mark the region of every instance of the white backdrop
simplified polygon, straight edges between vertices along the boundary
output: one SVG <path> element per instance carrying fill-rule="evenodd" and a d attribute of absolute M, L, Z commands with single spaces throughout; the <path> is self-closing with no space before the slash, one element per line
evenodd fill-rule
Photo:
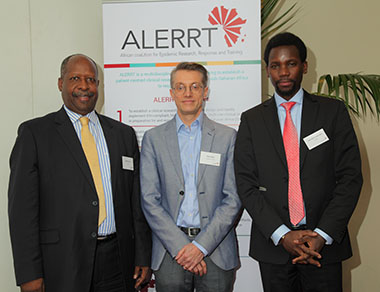
<path fill-rule="evenodd" d="M 105 114 L 133 126 L 140 142 L 145 131 L 172 118 L 176 111 L 175 105 L 169 94 L 170 82 L 170 72 L 179 61 L 192 61 L 203 63 L 210 73 L 209 98 L 205 107 L 206 114 L 212 119 L 237 129 L 241 112 L 261 102 L 260 21 L 260 0 L 200 0 L 195 1 L 125 2 L 103 4 L 104 62 Z M 245 212 L 237 228 L 241 266 L 237 273 L 234 291 L 262 291 L 261 282 L 257 263 L 248 256 L 250 225 L 250 218 Z"/>

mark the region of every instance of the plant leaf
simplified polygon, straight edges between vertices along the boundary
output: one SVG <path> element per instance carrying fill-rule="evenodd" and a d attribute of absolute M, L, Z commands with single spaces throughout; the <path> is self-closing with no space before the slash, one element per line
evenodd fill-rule
<path fill-rule="evenodd" d="M 380 75 L 372 74 L 362 74 L 356 73 L 354 74 L 343 74 L 335 75 L 325 74 L 320 77 L 318 83 L 318 88 L 316 94 L 342 100 L 350 111 L 356 114 L 360 114 L 361 111 L 365 115 L 368 107 L 372 115 L 376 115 L 378 121 L 380 117 Z"/>
<path fill-rule="evenodd" d="M 279 2 L 279 0 L 262 0 L 261 3 L 261 24 L 262 28 L 261 33 L 261 39 L 265 39 L 264 38 L 278 30 L 290 21 L 298 10 L 292 12 L 294 12 L 294 13 L 290 15 L 289 14 L 294 8 L 296 6 L 296 2 L 293 5 L 277 18 L 269 24 L 267 26 L 263 27 L 265 22 L 268 18 L 273 12 Z M 283 19 L 287 16 L 289 16 L 285 19 Z"/>

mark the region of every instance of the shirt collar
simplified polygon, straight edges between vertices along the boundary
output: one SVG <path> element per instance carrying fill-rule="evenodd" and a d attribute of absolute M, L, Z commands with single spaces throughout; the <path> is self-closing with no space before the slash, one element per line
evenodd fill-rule
<path fill-rule="evenodd" d="M 176 120 L 176 127 L 177 133 L 179 132 L 182 127 L 186 127 L 186 126 L 180 118 L 177 112 L 175 116 Z M 203 112 L 202 110 L 200 114 L 197 118 L 191 125 L 191 129 L 193 126 L 202 125 L 203 125 Z"/>
<path fill-rule="evenodd" d="M 304 92 L 302 88 L 298 89 L 300 90 L 288 101 L 296 102 L 298 104 L 302 105 L 303 101 Z M 279 108 L 280 107 L 282 103 L 289 102 L 276 93 L 275 91 L 274 96 L 276 103 L 277 108 Z"/>
<path fill-rule="evenodd" d="M 77 113 L 72 111 L 65 106 L 67 105 L 64 105 L 64 108 L 71 121 L 73 124 L 77 122 L 83 116 Z M 95 110 L 94 110 L 89 113 L 85 115 L 85 116 L 89 118 L 89 121 L 95 124 L 99 123 L 99 120 L 97 115 L 95 112 Z"/>

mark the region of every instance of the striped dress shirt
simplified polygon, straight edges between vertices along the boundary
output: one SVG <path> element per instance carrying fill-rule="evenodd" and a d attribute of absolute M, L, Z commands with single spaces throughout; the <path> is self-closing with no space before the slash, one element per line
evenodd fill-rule
<path fill-rule="evenodd" d="M 105 198 L 107 216 L 98 229 L 98 235 L 101 236 L 107 235 L 116 232 L 115 220 L 113 202 L 111 179 L 110 161 L 108 149 L 107 145 L 101 125 L 98 117 L 94 110 L 86 115 L 89 119 L 89 128 L 91 133 L 94 137 L 97 149 L 100 168 Z M 82 126 L 79 120 L 83 116 L 70 110 L 64 105 L 64 108 L 70 119 L 78 137 L 81 143 L 81 132 Z"/>

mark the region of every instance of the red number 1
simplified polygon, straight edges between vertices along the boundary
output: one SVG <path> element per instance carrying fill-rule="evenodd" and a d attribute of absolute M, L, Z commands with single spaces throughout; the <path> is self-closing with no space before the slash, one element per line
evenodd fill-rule
<path fill-rule="evenodd" d="M 119 115 L 119 121 L 122 122 L 122 110 L 118 110 L 117 112 Z"/>

